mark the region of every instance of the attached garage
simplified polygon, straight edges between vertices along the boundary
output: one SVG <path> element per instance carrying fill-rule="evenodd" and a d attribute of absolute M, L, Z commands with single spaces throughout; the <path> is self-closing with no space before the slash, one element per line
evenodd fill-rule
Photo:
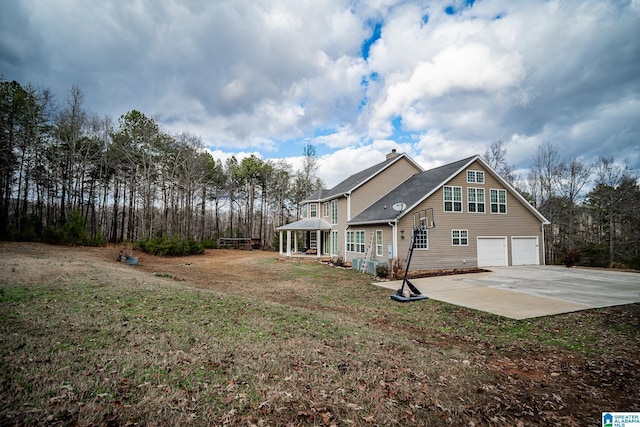
<path fill-rule="evenodd" d="M 507 237 L 477 237 L 477 257 L 478 267 L 507 266 Z"/>
<path fill-rule="evenodd" d="M 539 265 L 539 254 L 538 237 L 532 236 L 534 237 L 512 237 L 512 265 Z"/>

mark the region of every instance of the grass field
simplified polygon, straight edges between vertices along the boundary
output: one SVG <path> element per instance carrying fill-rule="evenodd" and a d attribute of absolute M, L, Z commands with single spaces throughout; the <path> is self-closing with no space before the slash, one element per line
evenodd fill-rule
<path fill-rule="evenodd" d="M 209 251 L 201 257 L 166 260 L 141 256 L 140 268 L 115 263 L 115 248 L 92 249 L 1 243 L 0 248 L 0 425 L 443 425 L 466 426 L 495 425 L 601 425 L 600 411 L 640 411 L 640 305 L 636 304 L 523 321 L 517 321 L 429 300 L 404 305 L 390 300 L 388 291 L 371 285 L 367 276 L 321 264 L 282 262 L 273 254 L 258 252 Z"/>

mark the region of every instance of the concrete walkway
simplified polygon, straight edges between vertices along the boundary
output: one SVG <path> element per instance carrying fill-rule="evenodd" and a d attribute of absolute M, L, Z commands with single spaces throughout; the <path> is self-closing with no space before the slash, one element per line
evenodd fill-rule
<path fill-rule="evenodd" d="M 640 302 L 640 274 L 636 273 L 552 266 L 491 267 L 491 272 L 413 279 L 412 283 L 425 295 L 433 299 L 514 319 L 524 319 L 571 312 L 581 310 Z M 402 281 L 374 283 L 394 291 L 401 287 Z"/>

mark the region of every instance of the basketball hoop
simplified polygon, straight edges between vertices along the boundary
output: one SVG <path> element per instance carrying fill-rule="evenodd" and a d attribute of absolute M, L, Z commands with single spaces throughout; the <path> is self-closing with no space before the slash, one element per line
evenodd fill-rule
<path fill-rule="evenodd" d="M 415 246 L 417 236 L 419 233 L 435 227 L 433 208 L 428 208 L 418 211 L 413 214 L 413 231 L 411 239 L 405 272 L 401 288 L 396 293 L 391 295 L 391 299 L 401 302 L 415 301 L 429 298 L 423 294 L 407 279 L 410 264 Z"/>
<path fill-rule="evenodd" d="M 418 230 L 425 231 L 423 230 L 431 229 L 435 227 L 433 208 L 428 208 L 419 211 L 413 214 L 413 229 Z"/>

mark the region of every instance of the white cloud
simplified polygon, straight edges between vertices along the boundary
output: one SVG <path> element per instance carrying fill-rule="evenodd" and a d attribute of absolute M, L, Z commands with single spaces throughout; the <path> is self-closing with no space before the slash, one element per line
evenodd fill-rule
<path fill-rule="evenodd" d="M 613 2 L 586 0 L 581 2 L 482 0 L 466 8 L 457 2 L 458 13 L 450 17 L 443 10 L 451 3 L 439 0 L 429 2 L 390 0 L 359 1 L 341 0 L 239 0 L 224 2 L 195 2 L 183 0 L 141 0 L 125 3 L 107 0 L 95 4 L 80 0 L 26 0 L 6 4 L 0 17 L 0 66 L 5 78 L 49 88 L 62 100 L 74 82 L 85 92 L 87 109 L 116 118 L 134 108 L 156 118 L 168 131 L 187 131 L 201 136 L 204 142 L 218 152 L 261 152 L 263 157 L 283 157 L 282 141 L 312 142 L 334 151 L 324 156 L 327 183 L 346 176 L 345 158 L 350 171 L 376 163 L 392 148 L 411 153 L 425 168 L 485 151 L 494 140 L 505 140 L 508 158 L 524 169 L 538 145 L 548 140 L 559 147 L 562 156 L 618 155 L 627 157 L 640 170 L 638 106 L 640 102 L 640 38 L 635 36 L 640 25 L 639 1 Z M 371 46 L 366 62 L 361 56 L 362 43 L 371 36 L 373 22 L 382 24 L 380 38 Z"/>
<path fill-rule="evenodd" d="M 331 148 L 339 148 L 357 145 L 360 141 L 360 136 L 356 134 L 352 131 L 348 129 L 340 129 L 335 132 L 326 135 L 322 135 L 311 139 L 311 143 L 318 145 L 319 144 L 323 144 Z"/>

